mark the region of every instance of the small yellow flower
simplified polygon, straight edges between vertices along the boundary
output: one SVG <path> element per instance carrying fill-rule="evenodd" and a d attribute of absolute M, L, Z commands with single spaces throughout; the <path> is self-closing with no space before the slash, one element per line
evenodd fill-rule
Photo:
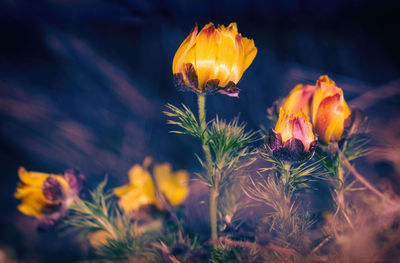
<path fill-rule="evenodd" d="M 310 85 L 304 85 L 298 84 L 290 93 L 286 99 L 282 107 L 286 112 L 298 112 L 302 111 L 307 117 L 308 115 L 309 117 L 311 100 L 313 95 L 314 90 L 314 86 Z"/>
<path fill-rule="evenodd" d="M 69 192 L 69 186 L 63 175 L 56 175 L 37 172 L 28 172 L 22 167 L 20 167 L 18 173 L 21 182 L 18 183 L 17 189 L 14 195 L 16 199 L 21 199 L 22 203 L 16 208 L 21 212 L 27 215 L 38 217 L 58 210 L 61 204 Z"/>
<path fill-rule="evenodd" d="M 311 113 L 314 130 L 325 143 L 329 143 L 331 139 L 339 140 L 340 139 L 344 129 L 344 123 L 346 119 L 352 113 L 344 99 L 343 93 L 342 89 L 338 88 L 335 83 L 327 76 L 325 75 L 320 77 L 316 84 L 311 105 Z"/>
<path fill-rule="evenodd" d="M 239 90 L 236 86 L 245 71 L 250 65 L 258 53 L 253 40 L 243 37 L 238 32 L 236 23 L 232 23 L 227 27 L 219 25 L 216 29 L 212 23 L 208 23 L 197 36 L 198 29 L 196 25 L 188 36 L 183 42 L 175 54 L 173 61 L 173 72 L 177 85 L 183 87 L 187 87 L 196 92 L 201 93 L 203 92 L 208 93 L 219 92 L 231 96 L 238 96 Z"/>
<path fill-rule="evenodd" d="M 119 205 L 126 213 L 137 210 L 144 205 L 155 205 L 161 209 L 163 209 L 157 200 L 155 193 L 155 187 L 150 173 L 143 167 L 137 164 L 132 167 L 129 171 L 129 177 L 130 183 L 128 184 L 114 189 L 114 193 L 120 198 Z M 188 185 L 189 175 L 186 171 L 180 170 L 176 172 L 172 172 L 171 165 L 167 163 L 164 164 L 154 165 L 153 174 L 160 192 L 164 195 L 169 203 L 174 206 L 181 204 L 187 196 L 189 189 Z"/>

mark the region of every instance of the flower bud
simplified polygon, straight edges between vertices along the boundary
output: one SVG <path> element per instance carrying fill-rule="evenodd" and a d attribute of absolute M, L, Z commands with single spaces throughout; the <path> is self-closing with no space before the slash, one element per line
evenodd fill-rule
<path fill-rule="evenodd" d="M 335 83 L 327 76 L 325 75 L 320 77 L 316 84 L 311 105 L 311 113 L 313 126 L 316 133 L 323 142 L 329 144 L 331 139 L 338 140 L 341 138 L 344 128 L 345 121 L 351 112 L 346 102 L 345 102 L 342 89 L 338 88 Z"/>
<path fill-rule="evenodd" d="M 231 96 L 238 96 L 239 90 L 236 86 L 245 71 L 251 64 L 257 53 L 254 41 L 241 36 L 238 32 L 236 23 L 232 23 L 227 27 L 222 26 L 214 27 L 213 23 L 208 23 L 197 36 L 198 29 L 196 25 L 189 35 L 180 46 L 175 55 L 173 61 L 173 72 L 176 84 L 181 87 L 190 89 L 198 93 L 212 93 L 217 92 Z"/>
<path fill-rule="evenodd" d="M 268 144 L 271 149 L 274 156 L 284 161 L 294 162 L 305 161 L 313 156 L 316 146 L 316 139 L 313 132 L 311 123 L 309 121 L 307 116 L 302 112 L 295 113 L 287 112 L 282 108 L 281 108 L 278 121 L 276 125 L 275 130 L 271 130 L 270 133 Z"/>

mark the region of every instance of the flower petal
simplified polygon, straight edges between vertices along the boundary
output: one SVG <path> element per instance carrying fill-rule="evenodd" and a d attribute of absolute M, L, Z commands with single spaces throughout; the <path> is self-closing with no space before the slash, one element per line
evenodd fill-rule
<path fill-rule="evenodd" d="M 318 108 L 316 122 L 314 123 L 314 127 L 316 132 L 321 138 L 324 142 L 329 143 L 333 135 L 336 140 L 340 139 L 341 135 L 343 131 L 344 117 L 343 113 L 344 109 L 340 104 L 340 100 L 341 98 L 340 94 L 335 94 L 335 95 L 325 98 L 320 104 Z"/>
<path fill-rule="evenodd" d="M 256 48 L 253 40 L 243 37 L 242 40 L 244 48 L 244 54 L 245 58 L 243 67 L 242 71 L 242 75 L 246 69 L 247 71 L 247 69 L 253 61 L 257 53 L 257 48 Z"/>
<path fill-rule="evenodd" d="M 37 172 L 28 172 L 24 167 L 20 167 L 18 171 L 18 174 L 21 181 L 25 184 L 27 184 L 37 186 L 41 186 L 43 182 L 49 175 L 49 174 Z"/>
<path fill-rule="evenodd" d="M 298 112 L 302 111 L 306 116 L 308 116 L 310 111 L 310 105 L 314 90 L 314 86 L 310 85 L 306 85 L 304 86 L 300 84 L 299 84 L 290 92 L 284 103 L 282 107 L 285 111 Z"/>
<path fill-rule="evenodd" d="M 182 43 L 175 54 L 173 61 L 173 74 L 175 74 L 181 72 L 181 68 L 184 63 L 187 62 L 185 59 L 186 56 L 188 51 L 192 48 L 195 43 L 195 39 L 198 31 L 198 28 L 196 24 L 195 26 L 192 30 L 188 36 Z"/>
<path fill-rule="evenodd" d="M 209 79 L 214 79 L 217 75 L 216 61 L 218 48 L 217 44 L 217 40 L 219 32 L 217 31 L 212 23 L 209 23 L 201 30 L 196 39 L 195 51 L 195 67 L 198 79 L 198 86 L 201 92 L 205 84 Z"/>

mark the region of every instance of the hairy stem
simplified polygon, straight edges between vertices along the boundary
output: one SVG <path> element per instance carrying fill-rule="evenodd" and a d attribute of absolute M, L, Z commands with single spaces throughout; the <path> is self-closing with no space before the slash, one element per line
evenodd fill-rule
<path fill-rule="evenodd" d="M 218 236 L 217 231 L 217 208 L 218 186 L 218 180 L 214 178 L 212 158 L 210 148 L 207 141 L 208 141 L 206 130 L 205 104 L 205 94 L 198 94 L 198 102 L 199 118 L 200 126 L 205 136 L 202 142 L 202 146 L 203 150 L 206 160 L 207 168 L 207 172 L 211 182 L 213 182 L 213 186 L 210 189 L 210 214 L 211 236 L 211 240 L 217 240 Z"/>

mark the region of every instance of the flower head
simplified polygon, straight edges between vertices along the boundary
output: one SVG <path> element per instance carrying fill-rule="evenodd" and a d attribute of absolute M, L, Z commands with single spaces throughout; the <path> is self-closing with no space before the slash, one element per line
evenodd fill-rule
<path fill-rule="evenodd" d="M 328 76 L 325 75 L 320 77 L 316 84 L 313 96 L 312 98 L 311 109 L 312 122 L 314 127 L 315 132 L 319 135 L 320 139 L 326 143 L 329 143 L 332 138 L 336 140 L 340 139 L 344 129 L 344 125 L 345 121 L 351 112 L 346 102 L 345 102 L 342 90 L 336 86 L 335 82 L 331 80 Z"/>
<path fill-rule="evenodd" d="M 148 205 L 155 205 L 162 210 L 162 207 L 156 198 L 155 187 L 151 176 L 146 167 L 136 164 L 129 171 L 129 175 L 130 183 L 128 184 L 114 189 L 114 193 L 120 198 L 119 205 L 125 212 L 137 211 L 141 206 Z M 154 165 L 153 174 L 159 190 L 165 196 L 167 201 L 173 206 L 181 204 L 187 196 L 189 189 L 187 183 L 190 175 L 185 171 L 181 170 L 173 173 L 170 164 L 165 163 L 165 164 Z"/>
<path fill-rule="evenodd" d="M 302 111 L 307 117 L 308 115 L 309 117 L 311 100 L 313 95 L 314 90 L 314 86 L 310 85 L 304 85 L 298 84 L 289 94 L 287 98 L 286 98 L 282 107 L 287 112 L 298 112 Z"/>
<path fill-rule="evenodd" d="M 274 156 L 282 160 L 292 162 L 303 161 L 312 157 L 316 147 L 316 139 L 313 132 L 311 123 L 309 121 L 307 116 L 302 112 L 295 113 L 287 112 L 282 108 L 281 108 L 278 121 L 276 125 L 275 130 L 271 130 L 268 144 L 272 151 Z"/>
<path fill-rule="evenodd" d="M 67 170 L 64 175 L 56 174 L 49 174 L 38 172 L 28 172 L 24 167 L 19 167 L 18 174 L 21 182 L 19 182 L 14 196 L 23 202 L 16 208 L 22 213 L 36 217 L 43 223 L 54 223 L 54 221 L 64 214 L 66 210 L 72 201 L 75 195 L 79 194 L 83 187 L 83 175 L 74 170 Z"/>
<path fill-rule="evenodd" d="M 239 90 L 236 86 L 245 71 L 250 65 L 258 53 L 253 40 L 243 37 L 238 32 L 236 23 L 232 23 L 227 27 L 219 25 L 216 29 L 212 23 L 208 23 L 197 35 L 198 30 L 197 24 L 178 49 L 173 60 L 173 72 L 177 85 L 181 87 L 187 87 L 196 92 L 201 93 L 210 93 L 219 92 L 231 96 L 238 96 Z"/>

